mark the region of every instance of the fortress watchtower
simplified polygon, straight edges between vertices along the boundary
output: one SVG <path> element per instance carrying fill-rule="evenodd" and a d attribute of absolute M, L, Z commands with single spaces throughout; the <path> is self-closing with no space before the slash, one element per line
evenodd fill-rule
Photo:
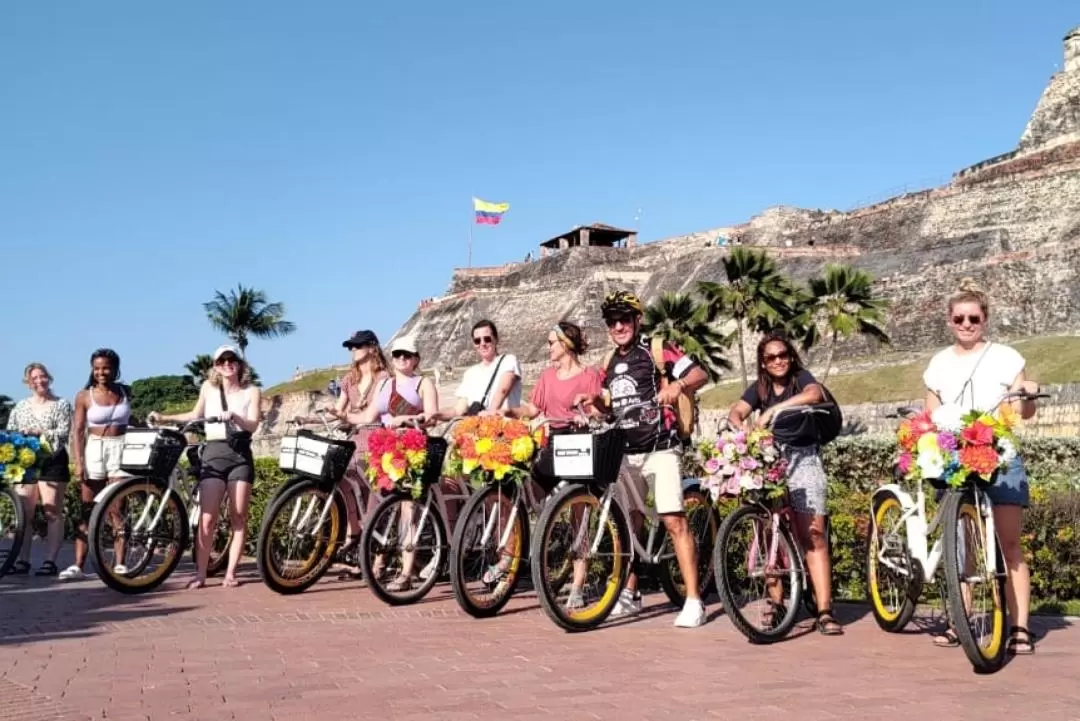
<path fill-rule="evenodd" d="M 1064 40 L 1065 46 L 1065 73 L 1080 73 L 1080 25 L 1066 35 Z"/>
<path fill-rule="evenodd" d="M 601 223 L 594 223 L 586 226 L 576 226 L 569 231 L 540 243 L 541 251 L 541 257 L 545 257 L 556 251 L 582 246 L 626 248 L 635 247 L 638 234 L 634 231 L 621 229 Z"/>

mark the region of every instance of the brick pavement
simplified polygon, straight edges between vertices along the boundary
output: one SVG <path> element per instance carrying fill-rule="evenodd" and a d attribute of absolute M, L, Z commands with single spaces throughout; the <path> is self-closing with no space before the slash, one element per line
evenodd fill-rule
<path fill-rule="evenodd" d="M 280 597 L 260 585 L 250 564 L 241 588 L 182 591 L 190 567 L 182 567 L 173 581 L 149 596 L 127 597 L 112 592 L 95 580 L 72 584 L 9 576 L 0 581 L 0 721 L 78 720 L 293 719 L 319 712 L 392 721 L 519 719 L 776 719 L 795 716 L 806 721 L 867 716 L 882 720 L 929 718 L 931 714 L 961 721 L 997 714 L 1024 719 L 1080 718 L 1080 632 L 1069 619 L 1042 618 L 1035 625 L 1044 638 L 1035 657 L 1020 658 L 992 677 L 975 676 L 959 649 L 939 650 L 917 629 L 898 636 L 880 632 L 863 607 L 841 606 L 838 616 L 850 624 L 843 638 L 824 638 L 803 626 L 795 639 L 768 647 L 752 647 L 719 612 L 701 630 L 672 629 L 673 612 L 660 595 L 650 597 L 643 618 L 583 634 L 566 634 L 546 620 L 531 593 L 521 595 L 496 619 L 478 621 L 459 611 L 447 585 L 438 586 L 430 598 L 412 607 L 386 608 L 358 583 L 326 579 L 301 596 Z"/>

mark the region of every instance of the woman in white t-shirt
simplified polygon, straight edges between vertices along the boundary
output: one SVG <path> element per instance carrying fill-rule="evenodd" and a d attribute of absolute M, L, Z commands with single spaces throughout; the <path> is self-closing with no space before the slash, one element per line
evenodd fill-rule
<path fill-rule="evenodd" d="M 481 361 L 465 370 L 456 394 L 455 415 L 460 416 L 477 412 L 502 410 L 521 407 L 521 387 L 522 369 L 514 354 L 498 354 L 498 331 L 491 320 L 481 320 L 472 327 L 472 339 Z"/>
<path fill-rule="evenodd" d="M 989 311 L 988 298 L 971 279 L 965 278 L 948 302 L 948 323 L 956 342 L 933 356 L 924 374 L 924 382 L 927 389 L 926 410 L 932 413 L 943 406 L 956 404 L 963 410 L 994 411 L 1000 406 L 1004 395 L 1010 391 L 1023 390 L 1037 394 L 1039 385 L 1025 378 L 1025 359 L 1011 347 L 988 341 L 984 337 Z M 1015 624 L 1010 630 L 1008 649 L 1011 654 L 1032 654 L 1036 637 L 1027 629 L 1030 597 L 1030 576 L 1020 543 L 1023 509 L 1029 505 L 1029 483 L 1022 459 L 1017 457 L 998 476 L 995 483 L 985 490 L 993 505 L 995 525 L 1008 569 L 1008 610 Z M 937 645 L 948 647 L 960 645 L 955 630 L 950 627 L 934 638 Z M 1035 414 L 1034 402 L 1012 401 L 1014 407 L 1025 420 Z"/>

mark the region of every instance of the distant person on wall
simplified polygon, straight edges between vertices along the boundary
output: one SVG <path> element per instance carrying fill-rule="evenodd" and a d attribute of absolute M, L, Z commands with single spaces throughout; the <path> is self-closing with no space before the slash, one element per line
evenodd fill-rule
<path fill-rule="evenodd" d="M 664 343 L 664 378 L 660 375 L 650 349 L 651 342 L 641 331 L 643 305 L 636 295 L 625 290 L 607 294 L 601 306 L 602 315 L 616 349 L 606 367 L 602 368 L 603 392 L 593 396 L 583 395 L 575 400 L 592 413 L 606 413 L 633 406 L 622 418 L 620 425 L 626 433 L 626 448 L 618 481 L 634 483 L 643 498 L 653 491 L 655 507 L 673 541 L 679 567 L 686 584 L 687 601 L 675 621 L 675 626 L 687 628 L 702 626 L 705 621 L 705 608 L 699 593 L 696 544 L 685 515 L 680 458 L 682 444 L 678 436 L 674 407 L 681 392 L 692 395 L 708 381 L 708 375 L 693 359 L 671 344 Z M 612 613 L 613 619 L 640 613 L 643 606 L 636 576 L 632 571 Z M 639 515 L 634 513 L 636 526 L 642 522 Z"/>
<path fill-rule="evenodd" d="M 498 349 L 498 333 L 494 322 L 485 319 L 478 322 L 472 327 L 472 340 L 481 361 L 465 370 L 456 394 L 457 400 L 454 411 L 456 416 L 484 414 L 521 405 L 521 388 L 522 370 L 517 358 L 511 354 L 499 354 Z"/>
<path fill-rule="evenodd" d="M 354 432 L 351 438 L 356 445 L 354 455 L 341 482 L 342 494 L 345 499 L 348 524 L 348 531 L 345 543 L 339 553 L 343 557 L 356 548 L 360 541 L 361 534 L 360 515 L 352 488 L 357 486 L 367 510 L 373 507 L 375 500 L 364 472 L 363 455 L 367 450 L 367 440 L 372 431 L 380 425 L 380 414 L 378 404 L 374 402 L 377 389 L 382 382 L 390 376 L 391 370 L 375 333 L 369 330 L 359 330 L 341 344 L 351 353 L 351 367 L 342 380 L 342 388 L 332 415 L 353 427 Z"/>
<path fill-rule="evenodd" d="M 75 537 L 75 563 L 59 574 L 60 580 L 77 580 L 84 577 L 83 570 L 88 549 L 86 534 L 95 496 L 109 483 L 114 483 L 129 476 L 119 469 L 126 430 L 130 420 L 130 389 L 120 383 L 120 358 L 113 349 L 103 348 L 92 352 L 90 376 L 84 388 L 75 396 L 73 433 L 71 448 L 75 469 L 80 481 L 81 514 Z M 120 575 L 128 572 L 123 563 L 123 541 L 118 541 L 114 547 L 116 562 L 114 572 Z M 111 525 L 118 528 L 120 521 L 117 517 Z"/>
<path fill-rule="evenodd" d="M 999 410 L 1005 393 L 1013 391 L 1039 392 L 1039 384 L 1027 379 L 1025 371 L 1026 362 L 1019 352 L 1009 346 L 987 340 L 985 336 L 989 312 L 989 298 L 971 278 L 965 278 L 947 302 L 947 322 L 955 340 L 954 344 L 940 351 L 931 359 L 923 377 L 926 388 L 925 410 L 932 413 L 945 405 L 956 406 L 965 413 L 974 410 L 991 412 Z M 1029 655 L 1034 653 L 1036 637 L 1028 628 L 1030 597 L 1030 574 L 1021 543 L 1023 511 L 1030 503 L 1030 486 L 1023 460 L 1018 454 L 999 474 L 995 482 L 983 490 L 993 506 L 994 523 L 1008 572 L 1006 597 L 1009 617 L 1015 624 L 1010 628 L 1006 651 L 1011 655 Z M 1034 402 L 1013 400 L 1007 404 L 1026 421 L 1036 414 Z M 959 638 L 951 625 L 933 639 L 938 646 L 951 647 L 959 646 Z"/>
<path fill-rule="evenodd" d="M 22 499 L 27 520 L 25 534 L 19 557 L 12 570 L 13 574 L 24 575 L 29 573 L 34 514 L 38 498 L 40 498 L 47 524 L 46 558 L 36 572 L 37 576 L 58 576 L 56 561 L 63 538 L 64 528 L 64 495 L 70 476 L 67 446 L 71 430 L 73 411 L 70 402 L 53 394 L 51 387 L 53 378 L 42 363 L 31 363 L 25 368 L 23 380 L 30 390 L 30 396 L 18 402 L 11 411 L 7 424 L 7 430 L 39 437 L 50 445 L 51 454 L 38 474 L 28 481 L 15 485 L 15 491 Z"/>
<path fill-rule="evenodd" d="M 340 387 L 336 379 L 331 379 L 328 384 L 326 389 L 327 394 L 334 398 L 338 398 L 340 394 Z"/>
<path fill-rule="evenodd" d="M 209 558 L 218 524 L 222 498 L 228 492 L 230 523 L 233 535 L 230 547 L 228 564 L 222 585 L 227 588 L 239 586 L 236 571 L 244 546 L 250 500 L 255 474 L 251 440 L 261 421 L 261 391 L 251 380 L 250 368 L 237 349 L 224 344 L 213 353 L 214 364 L 207 381 L 202 384 L 199 397 L 191 412 L 174 415 L 149 414 L 148 419 L 151 423 L 163 422 L 184 423 L 197 419 L 217 418 L 219 422 L 207 423 L 205 428 L 207 441 L 202 454 L 199 484 L 200 516 L 195 578 L 188 583 L 187 588 L 204 588 L 206 580 Z"/>

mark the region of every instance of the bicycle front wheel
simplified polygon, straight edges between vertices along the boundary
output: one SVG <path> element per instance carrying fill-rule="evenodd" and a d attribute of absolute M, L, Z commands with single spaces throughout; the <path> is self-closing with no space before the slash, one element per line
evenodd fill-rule
<path fill-rule="evenodd" d="M 0 578 L 10 572 L 17 560 L 22 547 L 25 533 L 25 524 L 29 522 L 25 517 L 22 500 L 11 487 L 3 486 L 0 490 Z"/>
<path fill-rule="evenodd" d="M 456 524 L 451 545 L 450 572 L 451 582 L 457 603 L 474 618 L 493 617 L 510 600 L 522 572 L 529 544 L 529 521 L 527 508 L 515 483 L 494 483 L 473 494 L 466 504 Z"/>
<path fill-rule="evenodd" d="M 566 631 L 574 632 L 592 629 L 604 622 L 613 609 L 626 582 L 631 563 L 629 526 L 620 506 L 612 501 L 606 519 L 601 518 L 603 509 L 600 498 L 584 485 L 573 484 L 565 487 L 546 503 L 537 522 L 535 535 L 530 550 L 533 583 L 542 608 L 551 620 Z"/>
<path fill-rule="evenodd" d="M 922 571 L 918 564 L 912 559 L 903 504 L 897 495 L 887 491 L 881 491 L 873 497 L 871 535 L 869 541 L 867 559 L 867 579 L 872 611 L 875 621 L 882 630 L 895 633 L 904 629 L 913 617 L 922 587 Z"/>
<path fill-rule="evenodd" d="M 404 605 L 414 603 L 427 595 L 437 582 L 448 555 L 449 547 L 445 522 L 435 500 L 432 489 L 427 489 L 418 501 L 402 492 L 391 493 L 383 498 L 372 512 L 369 520 L 365 523 L 359 549 L 361 568 L 370 589 L 377 598 L 390 605 Z"/>
<path fill-rule="evenodd" d="M 188 543 L 188 520 L 186 510 L 176 493 L 171 492 L 165 483 L 156 479 L 136 477 L 119 482 L 118 487 L 102 502 L 94 505 L 89 522 L 88 542 L 91 559 L 102 581 L 112 589 L 129 594 L 144 593 L 155 589 L 173 573 Z"/>
<path fill-rule="evenodd" d="M 720 528 L 713 553 L 717 588 L 724 609 L 737 629 L 753 643 L 760 644 L 772 643 L 786 636 L 796 623 L 804 590 L 804 571 L 799 554 L 799 548 L 788 526 L 782 522 L 777 522 L 773 513 L 760 505 L 742 505 L 726 517 Z"/>
<path fill-rule="evenodd" d="M 301 593 L 319 580 L 331 565 L 338 545 L 344 537 L 346 519 L 344 503 L 333 490 L 310 479 L 288 481 L 270 504 L 260 528 L 256 553 L 257 565 L 264 584 L 273 591 L 284 595 Z"/>
<path fill-rule="evenodd" d="M 1004 560 L 997 539 L 989 540 L 984 515 L 992 512 L 985 504 L 977 504 L 974 490 L 948 492 L 942 502 L 942 524 L 944 535 L 944 559 L 949 616 L 966 655 L 977 672 L 985 673 L 999 670 L 1004 662 L 1006 650 L 1005 638 L 1006 612 L 1004 603 L 1006 574 Z"/>

